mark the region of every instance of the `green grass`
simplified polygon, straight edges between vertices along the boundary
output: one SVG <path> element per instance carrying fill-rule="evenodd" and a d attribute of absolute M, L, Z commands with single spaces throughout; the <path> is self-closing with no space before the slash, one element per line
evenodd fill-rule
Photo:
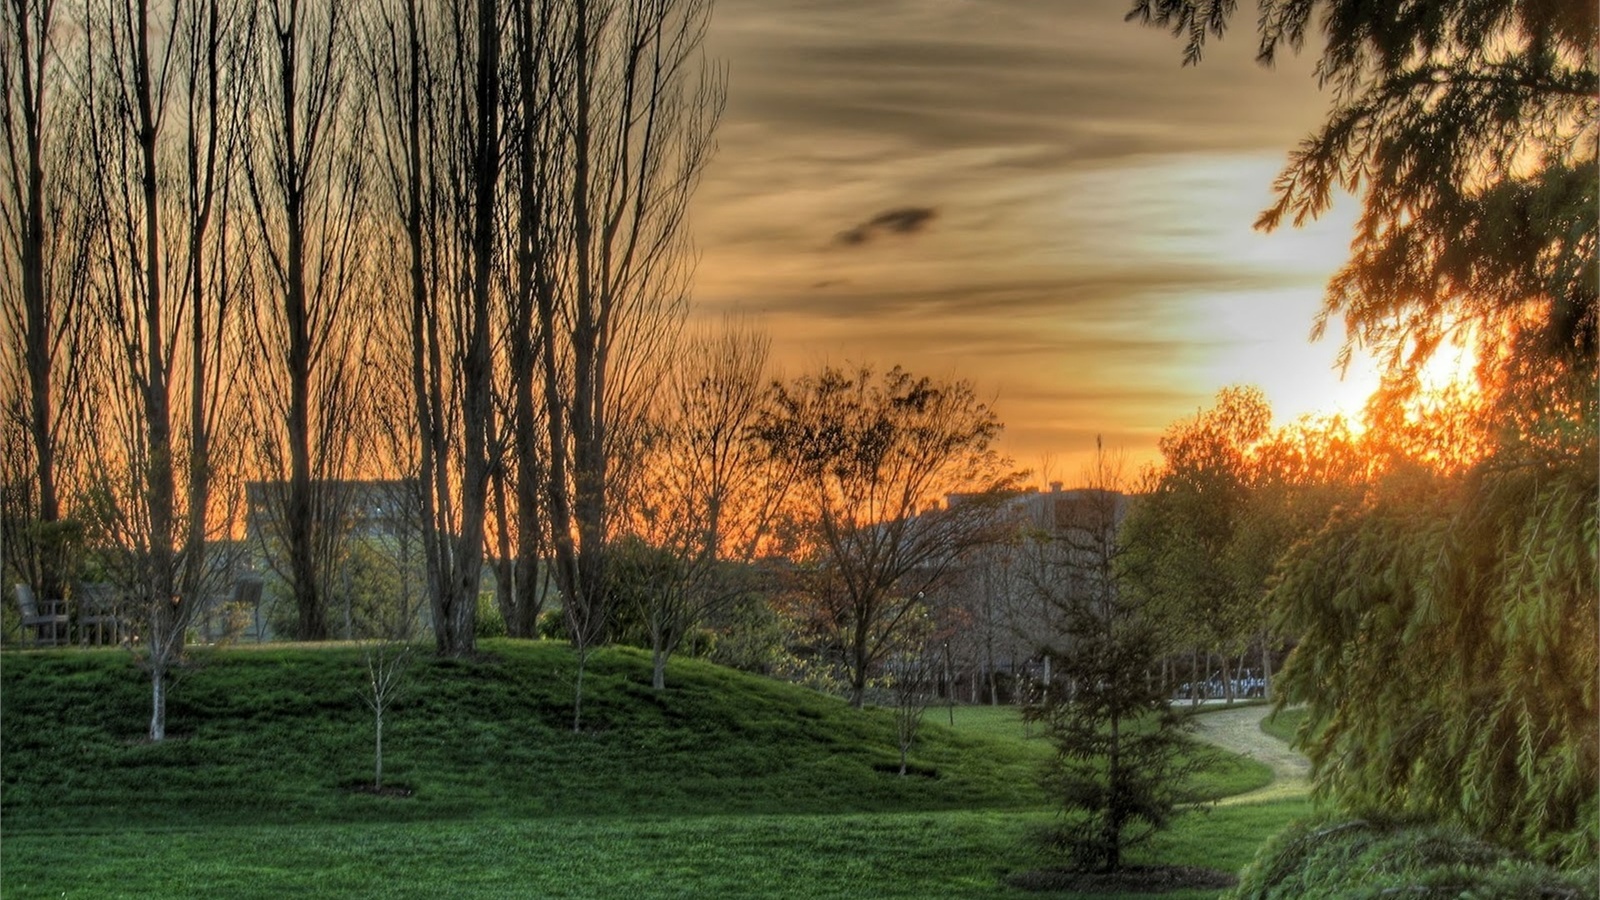
<path fill-rule="evenodd" d="M 572 654 L 563 644 L 491 641 L 481 662 L 417 659 L 407 697 L 391 711 L 386 730 L 386 781 L 412 787 L 411 798 L 376 797 L 347 790 L 371 775 L 371 719 L 358 698 L 360 651 L 349 647 L 242 649 L 214 654 L 173 688 L 166 744 L 144 742 L 148 684 L 127 656 L 116 651 L 0 653 L 0 809 L 4 830 L 0 891 L 10 897 L 503 896 L 1025 896 L 1000 885 L 1001 874 L 1038 865 L 1025 836 L 1052 817 L 1035 779 L 1049 743 L 1025 738 L 1016 710 L 960 707 L 952 729 L 943 708 L 931 709 L 911 761 L 922 775 L 898 778 L 892 716 L 884 710 L 855 711 L 832 697 L 690 660 L 674 661 L 666 693 L 650 691 L 648 657 L 630 649 L 603 650 L 591 661 L 585 732 L 570 730 Z M 1305 810 L 1293 802 L 1191 814 L 1148 850 L 1148 859 L 1232 868 L 1244 865 L 1262 840 Z M 1216 795 L 1245 791 L 1260 779 L 1256 764 L 1236 762 L 1207 775 Z"/>
<path fill-rule="evenodd" d="M 1279 710 L 1270 714 L 1262 721 L 1261 727 L 1264 732 L 1290 745 L 1295 743 L 1297 732 L 1307 715 L 1307 710 L 1303 707 Z"/>
<path fill-rule="evenodd" d="M 4 691 L 4 795 L 0 804 L 8 829 L 117 828 L 133 822 L 146 826 L 448 818 L 489 813 L 517 816 L 871 811 L 967 808 L 1024 808 L 1039 803 L 1032 781 L 1040 756 L 1020 743 L 928 725 L 911 760 L 926 777 L 901 778 L 881 770 L 898 764 L 892 717 L 885 711 L 856 712 L 836 698 L 688 659 L 674 663 L 669 691 L 651 691 L 646 653 L 612 648 L 595 654 L 587 680 L 585 730 L 571 732 L 572 654 L 564 644 L 486 641 L 487 661 L 464 662 L 418 657 L 409 691 L 387 715 L 385 781 L 410 786 L 416 794 L 403 802 L 354 794 L 344 788 L 372 777 L 372 721 L 357 694 L 362 674 L 359 650 L 347 647 L 223 652 L 175 685 L 169 705 L 169 741 L 154 745 L 144 741 L 149 687 L 128 658 L 114 651 L 6 655 L 0 665 Z"/>
<path fill-rule="evenodd" d="M 1007 706 L 957 706 L 952 710 L 947 707 L 930 708 L 926 721 L 946 725 L 954 718 L 953 730 L 970 735 L 981 735 L 1000 741 L 1018 742 L 1035 753 L 1041 766 L 1054 752 L 1039 726 L 1027 726 L 1016 708 Z M 1233 796 L 1266 787 L 1274 778 L 1269 766 L 1238 756 L 1217 752 L 1211 762 L 1194 776 L 1193 786 L 1200 797 L 1210 800 Z M 1216 708 L 1194 713 L 1200 716 L 1223 708 Z"/>
<path fill-rule="evenodd" d="M 343 896 L 408 898 L 529 896 L 662 898 L 677 897 L 938 897 L 1017 898 L 1035 896 L 1003 886 L 1003 874 L 1037 865 L 1026 844 L 1027 830 L 1049 818 L 1045 813 L 947 812 L 919 813 L 469 820 L 454 822 L 250 827 L 152 833 L 130 830 L 74 837 L 70 846 L 71 866 L 62 866 L 64 846 L 58 835 L 7 836 L 5 851 L 5 897 L 218 897 Z M 1185 819 L 1141 857 L 1230 869 L 1248 863 L 1258 842 L 1307 810 L 1287 804 L 1223 809 Z M 1163 895 L 1174 900 L 1216 897 L 1216 892 L 1192 891 Z"/>

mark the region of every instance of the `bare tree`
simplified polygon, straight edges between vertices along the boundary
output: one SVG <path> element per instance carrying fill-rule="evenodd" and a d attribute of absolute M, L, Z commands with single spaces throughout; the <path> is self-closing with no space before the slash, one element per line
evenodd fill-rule
<path fill-rule="evenodd" d="M 936 382 L 895 368 L 879 377 L 864 367 L 851 374 L 830 368 L 787 385 L 777 383 L 756 432 L 773 456 L 799 467 L 797 490 L 806 526 L 809 561 L 808 589 L 819 608 L 818 620 L 839 644 L 849 673 L 852 705 L 861 706 L 870 674 L 898 645 L 917 607 L 916 598 L 950 575 L 967 552 L 995 538 L 999 506 L 1010 486 L 999 459 L 988 447 L 1002 427 L 989 407 L 977 400 L 970 382 Z"/>
<path fill-rule="evenodd" d="M 381 641 L 368 645 L 363 652 L 366 679 L 364 690 L 358 694 L 374 715 L 374 770 L 373 789 L 383 791 L 383 734 L 385 713 L 404 692 L 406 686 L 405 677 L 411 658 L 411 647 L 407 644 Z"/>
<path fill-rule="evenodd" d="M 673 355 L 677 362 L 660 391 L 659 426 L 650 444 L 644 476 L 626 504 L 630 530 L 674 560 L 639 597 L 652 651 L 654 688 L 664 689 L 667 662 L 693 628 L 748 590 L 743 566 L 754 557 L 792 480 L 793 468 L 770 466 L 752 432 L 762 409 L 770 338 L 746 324 L 725 320 L 717 331 L 708 327 L 693 335 Z"/>
<path fill-rule="evenodd" d="M 556 239 L 547 246 L 552 291 L 539 294 L 538 315 L 544 341 L 542 356 L 546 416 L 547 500 L 557 577 L 575 643 L 604 639 L 608 617 L 603 555 L 619 480 L 611 465 L 631 439 L 625 426 L 641 421 L 647 386 L 643 380 L 682 309 L 689 275 L 685 221 L 690 197 L 712 149 L 711 136 L 724 103 L 723 73 L 703 63 L 700 47 L 711 14 L 709 0 L 576 0 L 548 26 L 556 49 L 544 67 L 554 105 L 566 189 Z"/>
<path fill-rule="evenodd" d="M 409 687 L 408 674 L 415 655 L 413 642 L 417 612 L 416 605 L 406 592 L 402 591 L 401 603 L 377 612 L 375 625 L 377 637 L 364 643 L 362 651 L 365 678 L 362 690 L 356 692 L 374 715 L 374 768 L 373 791 L 384 791 L 383 776 L 385 714 Z"/>
<path fill-rule="evenodd" d="M 9 0 L 0 6 L 0 138 L 4 138 L 0 190 L 6 212 L 0 226 L 0 321 L 4 327 L 0 370 L 0 429 L 16 429 L 26 435 L 26 454 L 15 460 L 29 476 L 8 490 L 6 546 L 0 548 L 0 573 L 9 566 L 47 597 L 61 597 L 65 579 L 67 534 L 62 532 L 62 470 L 72 466 L 61 457 L 72 437 L 66 426 L 75 419 L 83 398 L 82 355 L 93 337 L 85 333 L 93 319 L 84 312 L 89 241 L 95 207 L 83 201 L 87 183 L 81 176 L 85 122 L 67 77 L 82 44 L 57 39 L 63 25 L 53 0 Z"/>
<path fill-rule="evenodd" d="M 210 493 L 215 455 L 211 442 L 231 368 L 224 358 L 231 350 L 227 298 L 234 286 L 225 208 L 236 120 L 224 114 L 223 98 L 237 88 L 237 62 L 247 51 L 219 1 L 178 3 L 167 9 L 109 1 L 91 7 L 82 25 L 87 64 L 84 78 L 95 200 L 103 211 L 92 289 L 105 347 L 95 379 L 104 414 L 96 424 L 105 439 L 95 441 L 101 478 L 91 512 L 100 534 L 112 547 L 121 582 L 143 612 L 139 646 L 152 680 L 151 740 L 165 737 L 166 675 L 182 658 L 186 629 L 201 607 L 215 573 L 204 554 L 209 533 L 225 524 L 213 520 Z M 187 465 L 184 491 L 178 489 L 178 470 Z"/>
<path fill-rule="evenodd" d="M 937 682 L 939 660 L 929 631 L 909 635 L 902 643 L 902 649 L 890 659 L 889 689 L 896 726 L 897 742 L 899 753 L 899 777 L 908 775 L 908 755 L 914 745 Z"/>
<path fill-rule="evenodd" d="M 376 135 L 388 178 L 393 209 L 403 233 L 409 269 L 407 283 L 412 396 L 419 435 L 419 463 L 425 514 L 423 540 L 438 653 L 459 656 L 475 652 L 475 608 L 483 561 L 489 481 L 499 459 L 493 419 L 494 369 L 490 343 L 494 330 L 496 262 L 499 252 L 498 194 L 504 154 L 500 100 L 502 17 L 497 0 L 427 4 L 416 0 L 396 0 L 379 7 L 372 26 L 375 51 L 370 64 L 376 87 L 374 112 L 383 129 Z"/>
<path fill-rule="evenodd" d="M 355 418 L 365 412 L 367 329 L 357 324 L 371 318 L 371 309 L 355 309 L 368 244 L 363 209 L 366 154 L 361 94 L 355 81 L 352 10 L 344 0 L 312 4 L 289 0 L 269 0 L 260 6 L 258 26 L 266 38 L 251 92 L 253 138 L 245 167 L 263 276 L 274 301 L 257 304 L 254 317 L 254 412 L 258 465 L 279 478 L 265 487 L 277 544 L 286 552 L 281 569 L 293 595 L 297 614 L 295 637 L 313 641 L 328 637 L 327 582 L 343 551 L 346 490 L 340 486 L 352 468 L 348 459 Z"/>
<path fill-rule="evenodd" d="M 515 225 L 510 236 L 514 260 L 507 315 L 507 383 L 510 442 L 505 463 L 496 468 L 495 495 L 498 539 L 497 601 L 511 637 L 535 637 L 551 573 L 540 566 L 549 542 L 544 505 L 549 476 L 547 447 L 541 439 L 547 428 L 545 398 L 541 390 L 540 353 L 549 351 L 553 333 L 538 310 L 554 307 L 560 273 L 553 253 L 566 222 L 565 204 L 560 198 L 561 178 L 570 169 L 562 155 L 554 99 L 565 84 L 565 62 L 552 56 L 552 33 L 557 13 L 551 0 L 514 0 L 511 53 L 516 89 L 508 104 L 513 163 L 508 167 Z"/>

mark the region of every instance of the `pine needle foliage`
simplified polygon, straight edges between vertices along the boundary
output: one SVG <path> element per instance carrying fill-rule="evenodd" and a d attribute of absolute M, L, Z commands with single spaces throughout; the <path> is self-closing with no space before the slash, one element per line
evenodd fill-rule
<path fill-rule="evenodd" d="M 1349 807 L 1457 823 L 1501 843 L 1569 864 L 1593 863 L 1600 825 L 1600 714 L 1600 623 L 1596 591 L 1600 481 L 1593 438 L 1565 452 L 1522 443 L 1506 446 L 1458 475 L 1415 464 L 1396 466 L 1372 486 L 1361 503 L 1335 511 L 1321 531 L 1290 554 L 1274 592 L 1287 631 L 1302 637 L 1282 676 L 1285 703 L 1308 702 L 1309 715 L 1301 733 L 1316 769 L 1317 786 Z"/>
<path fill-rule="evenodd" d="M 1056 669 L 1070 687 L 1048 696 L 1027 714 L 1041 724 L 1057 752 L 1043 780 L 1047 791 L 1062 806 L 1063 818 L 1042 835 L 1046 848 L 1066 855 L 1077 869 L 1101 872 L 1115 871 L 1123 865 L 1128 851 L 1142 845 L 1170 825 L 1186 806 L 1200 799 L 1189 786 L 1191 776 L 1209 760 L 1191 735 L 1192 722 L 1169 701 L 1165 684 L 1145 676 L 1158 664 L 1162 643 L 1150 623 L 1125 614 L 1112 616 L 1083 607 L 1068 629 L 1082 640 L 1073 651 L 1057 657 Z"/>
<path fill-rule="evenodd" d="M 1398 896 L 1424 898 L 1497 897 L 1533 900 L 1589 900 L 1595 896 L 1593 879 L 1577 873 L 1560 873 L 1453 829 L 1357 819 L 1318 818 L 1300 821 L 1266 843 L 1242 874 L 1239 885 L 1224 897 L 1234 900 L 1311 900 L 1315 898 L 1376 898 Z"/>
<path fill-rule="evenodd" d="M 1127 852 L 1170 826 L 1183 807 L 1200 799 L 1189 786 L 1191 775 L 1210 760 L 1189 733 L 1193 723 L 1170 702 L 1171 687 L 1155 674 L 1170 637 L 1163 632 L 1164 618 L 1154 615 L 1137 592 L 1126 589 L 1126 556 L 1120 528 L 1126 508 L 1122 487 L 1120 458 L 1100 449 L 1088 471 L 1087 486 L 1054 531 L 1034 538 L 1047 544 L 1046 561 L 1033 587 L 1061 631 L 1045 649 L 1055 674 L 1024 715 L 1041 724 L 1056 753 L 1043 778 L 1047 792 L 1060 804 L 1063 819 L 1041 837 L 1047 848 L 1067 856 L 1078 870 L 1111 873 L 1123 867 Z"/>
<path fill-rule="evenodd" d="M 1347 330 L 1346 362 L 1358 347 L 1380 353 L 1386 387 L 1372 411 L 1373 447 L 1393 438 L 1398 451 L 1360 501 L 1343 505 L 1284 561 L 1274 593 L 1285 633 L 1301 635 L 1284 677 L 1288 700 L 1311 704 L 1303 735 L 1322 790 L 1352 808 L 1435 818 L 1555 860 L 1593 863 L 1600 826 L 1600 722 L 1597 607 L 1597 462 L 1595 373 L 1600 342 L 1600 11 L 1593 4 L 1536 0 L 1259 0 L 1258 59 L 1269 66 L 1279 54 L 1320 45 L 1316 75 L 1332 96 L 1324 123 L 1291 152 L 1258 228 L 1303 223 L 1327 211 L 1340 190 L 1362 197 L 1349 259 L 1330 281 L 1316 331 L 1339 317 Z M 1469 345 L 1478 359 L 1475 410 L 1406 445 L 1430 360 L 1449 342 Z M 1128 18 L 1169 29 L 1185 42 L 1185 64 L 1198 63 L 1207 42 L 1225 33 L 1237 9 L 1236 0 L 1135 0 Z"/>
<path fill-rule="evenodd" d="M 1357 345 L 1384 352 L 1396 388 L 1415 389 L 1417 375 L 1441 344 L 1462 335 L 1478 342 L 1484 361 L 1509 345 L 1534 350 L 1568 371 L 1593 371 L 1597 347 L 1600 228 L 1596 151 L 1600 143 L 1600 73 L 1597 69 L 1597 9 L 1593 3 L 1513 0 L 1259 0 L 1258 61 L 1270 66 L 1281 52 L 1300 52 L 1311 39 L 1322 46 L 1315 73 L 1332 98 L 1323 125 L 1294 148 L 1274 186 L 1278 198 L 1256 221 L 1267 231 L 1288 220 L 1297 226 L 1326 212 L 1340 190 L 1363 197 L 1350 258 L 1329 284 L 1318 326 L 1341 317 L 1351 338 L 1344 349 L 1346 362 Z M 1199 63 L 1208 40 L 1224 34 L 1237 8 L 1235 0 L 1135 0 L 1127 18 L 1170 30 L 1185 42 L 1184 63 Z"/>

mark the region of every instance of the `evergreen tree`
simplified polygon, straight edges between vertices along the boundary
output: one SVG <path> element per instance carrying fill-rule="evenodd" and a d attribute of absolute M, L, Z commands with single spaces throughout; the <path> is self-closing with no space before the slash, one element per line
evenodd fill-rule
<path fill-rule="evenodd" d="M 1196 799 L 1186 787 L 1188 775 L 1203 759 L 1188 732 L 1192 723 L 1169 703 L 1169 687 L 1155 675 L 1164 646 L 1156 618 L 1148 615 L 1133 593 L 1121 589 L 1122 548 L 1117 535 L 1126 504 L 1115 464 L 1098 453 L 1087 489 L 1075 492 L 1066 509 L 1057 511 L 1054 530 L 1037 538 L 1050 545 L 1036 588 L 1062 630 L 1046 649 L 1055 675 L 1025 712 L 1030 721 L 1041 722 L 1057 753 L 1045 776 L 1045 786 L 1066 813 L 1061 824 L 1046 834 L 1047 847 L 1066 853 L 1076 867 L 1088 871 L 1113 872 L 1122 866 L 1126 849 L 1142 843 L 1167 826 L 1183 805 Z"/>
<path fill-rule="evenodd" d="M 1334 96 L 1325 123 L 1294 150 L 1275 185 L 1277 200 L 1256 222 L 1270 230 L 1287 218 L 1298 225 L 1327 211 L 1337 190 L 1359 192 L 1363 205 L 1349 260 L 1330 282 L 1318 329 L 1331 317 L 1343 317 L 1352 344 L 1385 351 L 1394 388 L 1414 389 L 1419 369 L 1453 333 L 1476 341 L 1485 367 L 1530 354 L 1564 370 L 1593 372 L 1597 347 L 1597 181 L 1596 150 L 1600 143 L 1600 73 L 1596 70 L 1597 10 L 1594 4 L 1519 0 L 1260 0 L 1258 60 L 1270 66 L 1281 50 L 1299 51 L 1319 24 L 1323 46 L 1316 73 Z M 1198 63 L 1208 37 L 1225 32 L 1237 3 L 1208 0 L 1136 0 L 1128 18 L 1167 28 L 1186 39 L 1185 63 Z"/>
<path fill-rule="evenodd" d="M 1354 808 L 1456 820 L 1484 834 L 1568 862 L 1594 862 L 1600 825 L 1600 619 L 1597 615 L 1597 416 L 1594 383 L 1600 328 L 1600 165 L 1600 78 L 1595 5 L 1540 0 L 1261 0 L 1259 60 L 1302 48 L 1313 26 L 1322 30 L 1318 77 L 1334 91 L 1326 122 L 1292 153 L 1258 227 L 1303 222 L 1327 210 L 1337 189 L 1358 192 L 1363 204 L 1349 260 L 1330 282 L 1318 326 L 1342 316 L 1351 343 L 1385 353 L 1387 391 L 1371 409 L 1370 448 L 1383 455 L 1382 476 L 1359 501 L 1338 507 L 1317 534 L 1286 556 L 1274 595 L 1300 644 L 1285 673 L 1285 702 L 1308 702 L 1307 748 L 1317 767 L 1318 787 Z M 1186 63 L 1198 62 L 1207 40 L 1226 30 L 1237 5 L 1229 0 L 1137 0 L 1129 16 L 1184 36 Z M 1472 346 L 1478 359 L 1476 395 L 1452 400 L 1422 396 L 1419 375 L 1439 347 L 1453 339 Z"/>
<path fill-rule="evenodd" d="M 1600 483 L 1591 416 L 1589 440 L 1559 451 L 1511 445 L 1460 472 L 1442 471 L 1421 460 L 1397 460 L 1360 502 L 1337 510 L 1318 533 L 1288 557 L 1273 597 L 1282 607 L 1284 630 L 1302 637 L 1282 676 L 1286 701 L 1309 704 L 1302 740 L 1315 765 L 1319 788 L 1355 811 L 1420 816 L 1459 823 L 1503 843 L 1569 863 L 1593 862 L 1600 825 L 1600 706 L 1596 701 L 1600 656 L 1596 586 Z"/>

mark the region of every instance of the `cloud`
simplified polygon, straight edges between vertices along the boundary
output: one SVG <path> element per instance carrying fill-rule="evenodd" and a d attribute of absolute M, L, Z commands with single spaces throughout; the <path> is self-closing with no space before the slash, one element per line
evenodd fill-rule
<path fill-rule="evenodd" d="M 834 278 L 768 286 L 760 292 L 759 305 L 772 314 L 792 314 L 838 321 L 900 321 L 909 316 L 988 320 L 987 330 L 1042 317 L 1057 320 L 1079 329 L 1118 324 L 1138 327 L 1170 318 L 1197 293 L 1230 294 L 1270 291 L 1294 284 L 1290 275 L 1195 264 L 1181 265 L 1168 263 L 1136 268 L 1103 267 L 1095 270 L 1059 273 L 1046 277 L 1019 277 L 977 272 L 949 280 L 909 283 L 900 272 L 860 273 L 850 278 Z M 748 294 L 729 294 L 724 303 L 748 303 Z M 702 296 L 702 300 L 715 306 L 719 300 Z"/>
<path fill-rule="evenodd" d="M 1273 359 L 1277 380 L 1306 380 L 1333 348 L 1307 348 L 1304 323 L 1285 310 L 1317 304 L 1330 253 L 1341 259 L 1348 243 L 1348 225 L 1324 246 L 1249 230 L 1287 150 L 1320 122 L 1326 103 L 1311 75 L 1314 55 L 1283 59 L 1275 72 L 1257 67 L 1248 17 L 1196 67 L 1181 67 L 1181 43 L 1163 31 L 1125 23 L 1126 0 L 719 0 L 707 51 L 730 66 L 727 107 L 718 136 L 719 150 L 694 201 L 697 311 L 760 310 L 772 331 L 774 359 L 789 367 L 823 356 L 956 372 L 999 394 L 1008 450 L 1028 462 L 1045 449 L 1067 454 L 1057 462 L 1070 481 L 1097 434 L 1147 460 L 1164 424 L 1206 402 L 1217 385 L 1215 368 L 1282 346 L 1298 365 Z"/>
<path fill-rule="evenodd" d="M 837 234 L 832 242 L 842 246 L 856 246 L 864 244 L 883 234 L 911 235 L 923 231 L 937 215 L 937 209 L 929 207 L 901 207 L 881 212 L 870 219 Z"/>
<path fill-rule="evenodd" d="M 1275 72 L 1257 66 L 1248 23 L 1241 19 L 1238 34 L 1213 46 L 1202 66 L 1181 69 L 1181 43 L 1162 31 L 1123 22 L 1129 0 L 968 0 L 845 2 L 726 0 L 720 3 L 711 36 L 712 53 L 731 62 L 729 120 L 764 127 L 772 141 L 881 139 L 906 150 L 933 151 L 955 147 L 1033 144 L 1062 148 L 1069 161 L 1199 149 L 1228 152 L 1284 149 L 1320 120 L 1321 108 L 1308 58 L 1286 57 Z"/>

